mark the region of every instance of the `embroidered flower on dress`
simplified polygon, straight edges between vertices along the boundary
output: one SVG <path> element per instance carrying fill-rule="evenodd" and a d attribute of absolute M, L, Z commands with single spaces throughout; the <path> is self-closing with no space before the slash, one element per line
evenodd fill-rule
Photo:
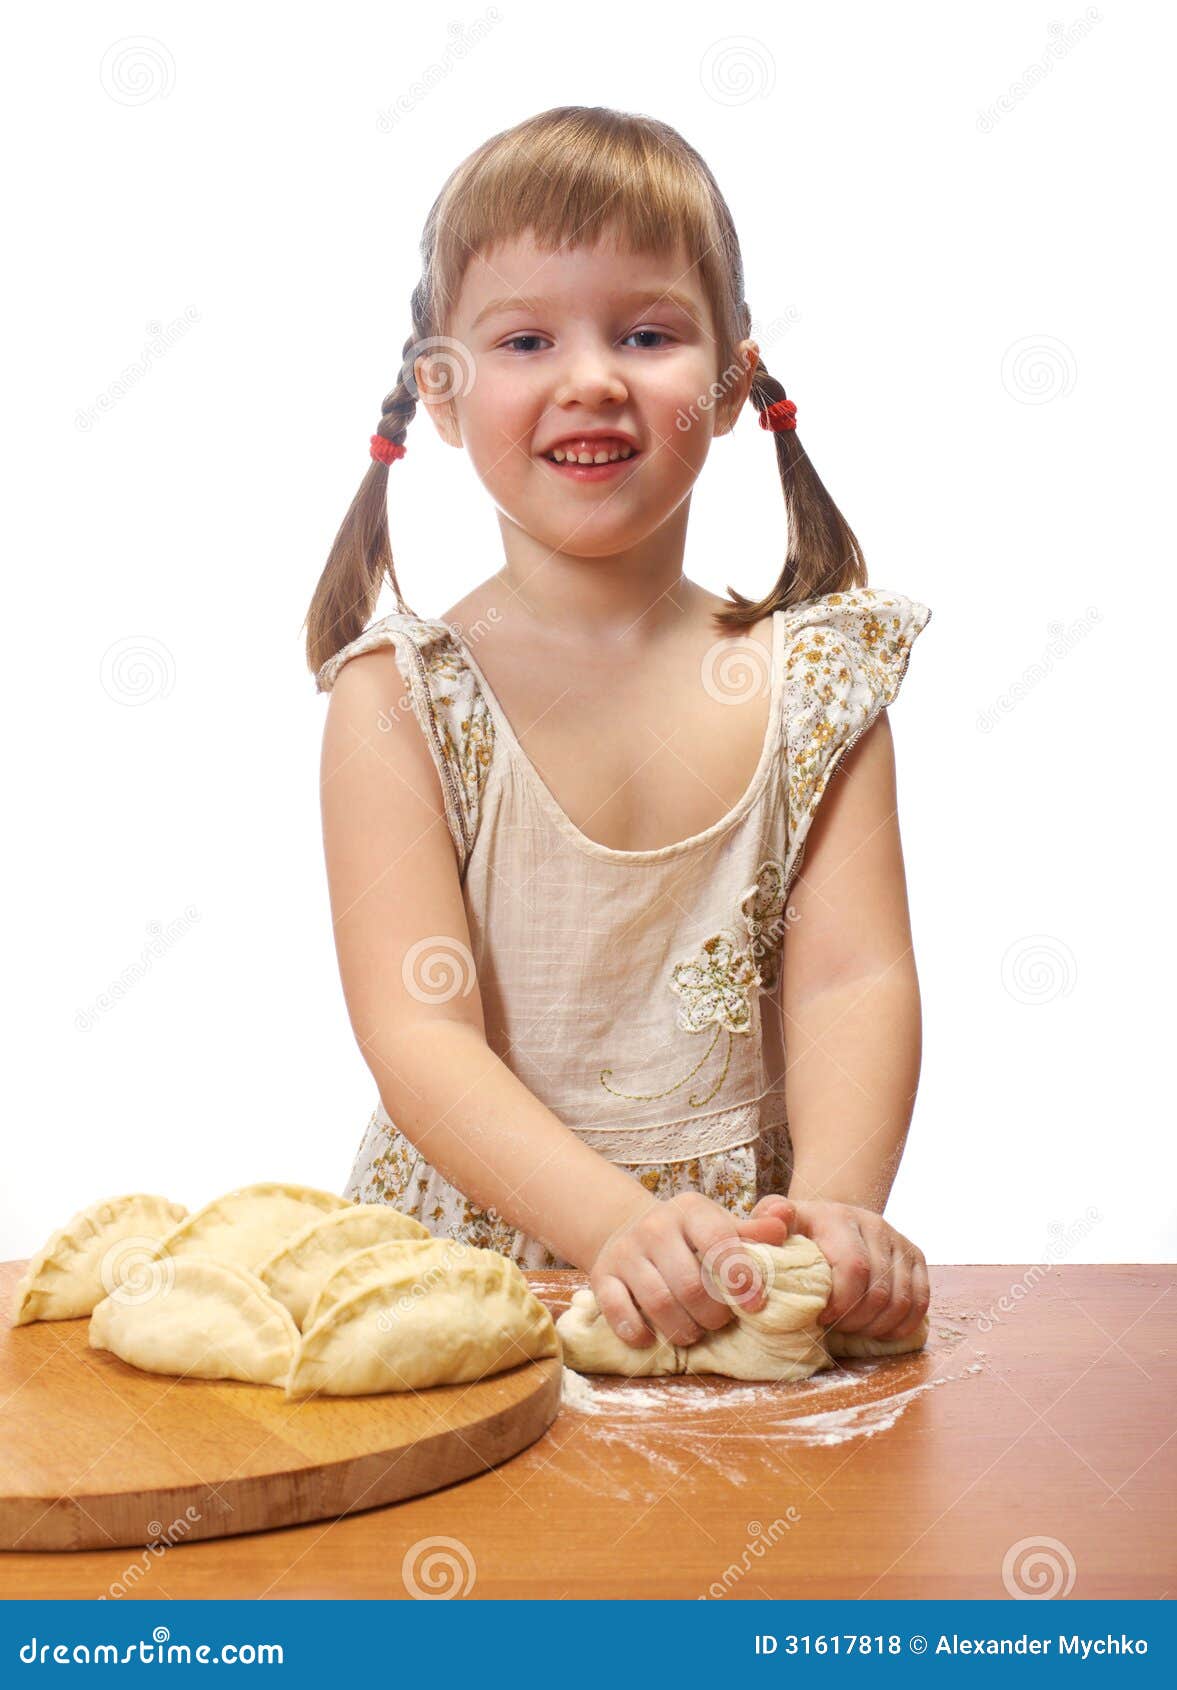
<path fill-rule="evenodd" d="M 711 1101 L 721 1089 L 730 1067 L 733 1035 L 750 1033 L 755 1023 L 751 1000 L 753 989 L 761 983 L 755 962 L 736 934 L 726 928 L 706 939 L 697 958 L 673 966 L 668 986 L 683 999 L 678 1012 L 678 1025 L 687 1032 L 701 1033 L 714 1023 L 715 1031 L 702 1058 L 683 1077 L 661 1092 L 650 1094 L 627 1094 L 608 1084 L 613 1068 L 602 1069 L 599 1082 L 614 1096 L 641 1101 L 664 1097 L 677 1090 L 703 1068 L 726 1030 L 722 1066 L 713 1086 L 706 1094 L 687 1097 L 691 1107 L 698 1108 Z"/>

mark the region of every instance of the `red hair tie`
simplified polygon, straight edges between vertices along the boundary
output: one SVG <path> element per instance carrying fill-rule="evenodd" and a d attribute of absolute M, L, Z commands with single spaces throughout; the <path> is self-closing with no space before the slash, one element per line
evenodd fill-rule
<path fill-rule="evenodd" d="M 374 433 L 370 440 L 370 455 L 374 460 L 390 465 L 395 461 L 405 455 L 406 447 L 402 444 L 396 444 Z"/>
<path fill-rule="evenodd" d="M 796 404 L 790 400 L 785 398 L 768 406 L 760 414 L 760 425 L 775 432 L 796 429 Z"/>

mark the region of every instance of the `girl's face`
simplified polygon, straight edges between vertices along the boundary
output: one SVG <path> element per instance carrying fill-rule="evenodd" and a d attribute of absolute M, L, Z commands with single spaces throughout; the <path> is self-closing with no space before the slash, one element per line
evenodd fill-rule
<path fill-rule="evenodd" d="M 721 372 L 708 303 L 684 252 L 671 260 L 619 250 L 612 240 L 570 251 L 543 252 L 528 238 L 504 243 L 470 260 L 438 365 L 425 356 L 416 361 L 419 392 L 444 439 L 465 449 L 504 518 L 549 551 L 588 557 L 612 556 L 638 545 L 661 526 L 689 495 L 715 434 L 728 432 L 748 392 L 756 359 L 742 341 L 731 369 Z M 625 441 L 635 449 L 627 461 L 589 473 L 558 467 L 548 456 L 561 440 L 570 451 L 599 453 Z M 581 445 L 584 433 L 617 435 Z"/>

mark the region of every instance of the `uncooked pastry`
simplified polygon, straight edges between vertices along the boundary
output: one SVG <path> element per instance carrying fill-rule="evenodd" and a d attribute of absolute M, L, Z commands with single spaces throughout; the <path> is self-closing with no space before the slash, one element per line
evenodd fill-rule
<path fill-rule="evenodd" d="M 818 1245 L 802 1234 L 793 1234 L 780 1247 L 742 1240 L 742 1250 L 761 1264 L 767 1298 L 759 1310 L 749 1312 L 735 1300 L 739 1291 L 747 1295 L 747 1283 L 729 1290 L 718 1276 L 713 1281 L 716 1293 L 734 1309 L 737 1319 L 688 1347 L 677 1347 L 656 1332 L 656 1343 L 637 1349 L 618 1337 L 600 1311 L 592 1288 L 579 1289 L 557 1323 L 566 1365 L 581 1373 L 613 1373 L 634 1376 L 712 1373 L 745 1380 L 793 1381 L 807 1378 L 841 1356 L 894 1355 L 922 1348 L 929 1332 L 926 1319 L 905 1339 L 874 1339 L 821 1327 L 818 1319 L 832 1291 L 832 1271 Z"/>
<path fill-rule="evenodd" d="M 159 1284 L 150 1297 L 125 1296 L 116 1291 L 95 1306 L 89 1325 L 90 1347 L 107 1350 L 134 1366 L 150 1372 L 213 1379 L 225 1378 L 278 1386 L 285 1382 L 300 1335 L 292 1317 L 255 1274 L 240 1265 L 192 1253 L 158 1262 Z"/>
<path fill-rule="evenodd" d="M 404 1260 L 411 1260 L 419 1267 L 415 1293 L 420 1296 L 436 1282 L 440 1264 L 464 1260 L 475 1247 L 456 1240 L 430 1235 L 423 1239 L 409 1238 L 387 1240 L 361 1248 L 332 1266 L 308 1307 L 300 1324 L 305 1332 L 327 1313 L 331 1307 L 364 1286 L 386 1277 L 390 1270 Z"/>
<path fill-rule="evenodd" d="M 412 1389 L 477 1380 L 528 1361 L 560 1354 L 560 1342 L 549 1310 L 531 1292 L 516 1262 L 496 1252 L 434 1239 L 435 1244 L 449 1244 L 452 1259 L 446 1260 L 426 1243 L 374 1247 L 390 1253 L 388 1265 L 379 1277 L 333 1303 L 302 1335 L 286 1384 L 287 1397 L 300 1398 L 315 1394 L 347 1396 Z"/>
<path fill-rule="evenodd" d="M 226 1193 L 189 1216 L 159 1240 L 159 1253 L 177 1256 L 194 1252 L 244 1266 L 254 1271 L 311 1222 L 330 1212 L 355 1207 L 349 1200 L 325 1191 L 286 1182 L 262 1182 Z"/>
<path fill-rule="evenodd" d="M 75 1215 L 32 1257 L 15 1290 L 12 1320 L 14 1326 L 38 1321 L 75 1318 L 90 1314 L 96 1304 L 126 1278 L 136 1276 L 143 1261 L 151 1257 L 155 1244 L 189 1213 L 186 1208 L 155 1194 L 133 1193 L 100 1200 Z"/>
<path fill-rule="evenodd" d="M 300 1328 L 321 1287 L 345 1258 L 370 1246 L 392 1241 L 431 1239 L 430 1233 L 422 1223 L 386 1204 L 356 1204 L 315 1218 L 255 1270 L 271 1291 L 289 1310 Z"/>

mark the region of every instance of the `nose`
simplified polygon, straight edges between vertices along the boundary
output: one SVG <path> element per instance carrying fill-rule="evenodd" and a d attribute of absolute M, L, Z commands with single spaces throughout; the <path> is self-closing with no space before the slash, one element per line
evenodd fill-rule
<path fill-rule="evenodd" d="M 591 410 L 603 402 L 623 403 L 628 397 L 627 386 L 616 368 L 612 349 L 598 346 L 582 346 L 568 354 L 567 364 L 556 385 L 553 398 L 558 406 L 581 405 Z"/>

